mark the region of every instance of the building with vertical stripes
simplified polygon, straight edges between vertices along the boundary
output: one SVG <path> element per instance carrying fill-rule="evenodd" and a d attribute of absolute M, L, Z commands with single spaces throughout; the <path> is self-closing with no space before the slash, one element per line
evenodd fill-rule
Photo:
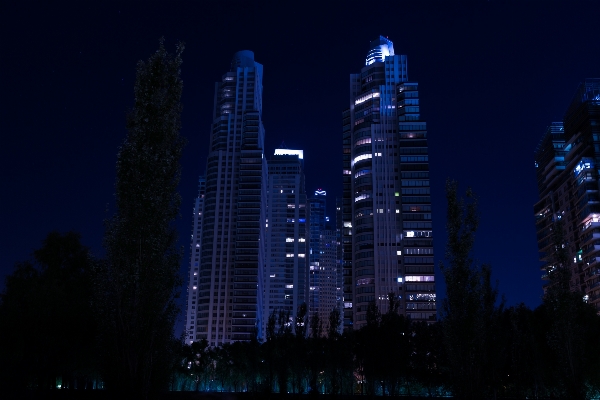
<path fill-rule="evenodd" d="M 264 143 L 264 130 L 262 122 L 262 88 L 263 66 L 255 61 L 253 51 L 240 51 L 234 55 L 230 69 L 215 86 L 213 117 L 210 134 L 210 145 L 205 174 L 205 190 L 201 206 L 202 220 L 194 236 L 190 275 L 196 284 L 190 284 L 188 295 L 188 313 L 192 314 L 186 327 L 188 341 L 206 339 L 211 347 L 239 340 L 249 340 L 261 336 L 263 305 L 263 285 L 266 202 L 266 182 L 267 168 L 263 153 Z M 197 315 L 192 319 L 194 309 Z"/>
<path fill-rule="evenodd" d="M 431 206 L 426 123 L 421 119 L 418 84 L 408 80 L 407 56 L 395 54 L 392 42 L 386 38 L 380 37 L 371 42 L 364 66 L 359 73 L 350 75 L 350 106 L 343 113 L 343 152 L 342 249 L 344 304 L 344 327 L 358 329 L 366 324 L 367 308 L 373 302 L 383 314 L 389 309 L 389 296 L 399 303 L 401 313 L 415 320 L 436 321 L 436 297 L 433 254 Z"/>
<path fill-rule="evenodd" d="M 276 149 L 268 164 L 267 205 L 266 234 L 266 258 L 264 278 L 263 321 L 262 328 L 264 337 L 266 333 L 267 318 L 271 315 L 278 316 L 280 312 L 290 316 L 288 322 L 295 328 L 293 320 L 298 313 L 300 306 L 307 303 L 308 228 L 303 158 L 303 150 Z"/>

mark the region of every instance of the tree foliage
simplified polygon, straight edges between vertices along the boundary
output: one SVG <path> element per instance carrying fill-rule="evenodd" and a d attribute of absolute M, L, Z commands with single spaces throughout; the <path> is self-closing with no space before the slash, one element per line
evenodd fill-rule
<path fill-rule="evenodd" d="M 107 387 L 137 397 L 144 398 L 160 389 L 166 388 L 169 376 L 169 352 L 177 310 L 175 300 L 180 282 L 179 269 L 182 252 L 176 245 L 177 236 L 172 222 L 179 215 L 180 197 L 176 190 L 180 177 L 180 161 L 184 140 L 179 134 L 180 124 L 182 83 L 180 75 L 182 44 L 178 44 L 175 56 L 167 52 L 161 39 L 159 49 L 146 62 L 138 61 L 135 88 L 135 104 L 127 119 L 128 134 L 118 153 L 115 191 L 117 213 L 106 224 L 105 242 L 106 260 L 96 271 L 99 312 L 102 319 L 104 355 L 103 371 Z"/>
<path fill-rule="evenodd" d="M 458 196 L 458 182 L 448 180 L 446 184 L 447 210 L 447 247 L 445 256 L 448 264 L 440 264 L 446 282 L 447 296 L 442 305 L 442 318 L 444 338 L 454 393 L 465 398 L 478 398 L 490 392 L 490 388 L 494 388 L 493 381 L 497 373 L 497 365 L 493 358 L 495 342 L 493 339 L 495 318 L 499 310 L 496 306 L 497 291 L 491 285 L 491 267 L 487 265 L 476 266 L 471 257 L 476 231 L 479 224 L 479 217 L 477 209 L 477 198 L 469 188 L 466 192 L 464 199 Z"/>
<path fill-rule="evenodd" d="M 543 299 L 541 309 L 547 322 L 546 339 L 551 361 L 557 367 L 547 378 L 554 388 L 555 393 L 573 399 L 585 399 L 591 386 L 598 387 L 599 382 L 600 358 L 600 344 L 596 341 L 600 334 L 600 321 L 593 306 L 587 304 L 584 300 L 584 294 L 578 290 L 573 290 L 570 283 L 572 278 L 570 265 L 567 255 L 564 228 L 562 219 L 557 218 L 554 223 L 552 233 L 554 245 L 553 265 L 547 270 L 550 281 Z"/>
<path fill-rule="evenodd" d="M 92 386 L 97 376 L 95 349 L 96 328 L 92 306 L 90 273 L 93 261 L 87 249 L 80 242 L 80 235 L 74 232 L 64 233 L 52 232 L 47 235 L 40 249 L 34 251 L 32 260 L 17 264 L 12 275 L 7 277 L 5 290 L 0 297 L 0 388 L 17 390 L 30 389 L 43 390 L 54 389 L 58 385 L 66 389 L 81 389 Z"/>

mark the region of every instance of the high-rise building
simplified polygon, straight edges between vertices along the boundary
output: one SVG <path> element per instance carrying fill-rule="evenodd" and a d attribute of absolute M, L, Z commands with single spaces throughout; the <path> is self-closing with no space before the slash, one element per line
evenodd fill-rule
<path fill-rule="evenodd" d="M 564 117 L 563 123 L 554 122 L 543 136 L 535 152 L 538 187 L 540 199 L 534 206 L 538 244 L 542 266 L 542 279 L 548 280 L 550 274 L 557 268 L 567 268 L 571 271 L 570 289 L 584 293 L 586 300 L 600 309 L 600 202 L 598 174 L 600 170 L 600 79 L 588 79 L 578 87 Z M 567 265 L 562 265 L 555 255 L 555 247 L 560 240 L 567 256 Z M 559 225 L 562 229 L 561 237 L 555 237 Z"/>
<path fill-rule="evenodd" d="M 309 298 L 308 306 L 311 319 L 316 313 L 322 325 L 323 332 L 327 332 L 329 325 L 329 315 L 335 309 L 341 310 L 341 271 L 338 259 L 338 241 L 336 229 L 326 215 L 326 190 L 319 189 L 314 192 L 314 196 L 308 200 L 309 208 Z"/>
<path fill-rule="evenodd" d="M 306 195 L 304 185 L 303 150 L 276 149 L 268 164 L 267 207 L 266 232 L 266 266 L 264 276 L 264 288 L 263 313 L 265 317 L 262 326 L 263 336 L 266 335 L 267 317 L 273 314 L 277 316 L 281 312 L 288 314 L 290 319 L 294 318 L 297 314 L 301 305 L 307 303 L 307 267 L 308 255 Z"/>
<path fill-rule="evenodd" d="M 252 51 L 240 51 L 234 55 L 230 69 L 215 86 L 215 99 L 210 137 L 210 145 L 206 168 L 205 189 L 202 205 L 202 219 L 199 230 L 193 233 L 199 241 L 193 242 L 190 276 L 194 279 L 198 275 L 198 285 L 192 285 L 188 295 L 188 310 L 196 310 L 195 329 L 188 322 L 188 341 L 206 339 L 210 345 L 215 346 L 237 340 L 248 340 L 261 334 L 264 256 L 266 203 L 266 163 L 263 156 L 264 130 L 262 123 L 262 86 L 263 66 L 255 61 Z"/>
<path fill-rule="evenodd" d="M 395 55 L 393 44 L 388 38 L 380 37 L 371 43 L 364 66 L 360 73 L 350 75 L 350 108 L 343 112 L 343 196 L 342 207 L 343 229 L 342 235 L 344 282 L 344 326 L 357 329 L 365 324 L 368 305 L 373 301 L 382 313 L 388 312 L 390 294 L 399 302 L 400 312 L 414 320 L 436 321 L 436 297 L 434 271 L 430 190 L 426 123 L 421 119 L 417 83 L 408 80 L 406 55 Z"/>
<path fill-rule="evenodd" d="M 204 177 L 200 177 L 198 187 L 198 197 L 194 200 L 192 229 L 190 251 L 190 260 L 189 277 L 187 293 L 186 325 L 185 326 L 186 344 L 191 344 L 195 339 L 196 332 L 197 300 L 197 294 L 199 274 L 199 262 L 201 242 L 203 209 L 205 189 L 205 181 Z"/>

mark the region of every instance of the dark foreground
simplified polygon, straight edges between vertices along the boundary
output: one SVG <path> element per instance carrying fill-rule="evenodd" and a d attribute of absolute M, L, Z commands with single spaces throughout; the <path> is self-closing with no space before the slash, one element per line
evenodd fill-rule
<path fill-rule="evenodd" d="M 260 400 L 264 399 L 273 400 L 311 400 L 315 399 L 324 400 L 356 400 L 361 399 L 418 400 L 432 398 L 424 396 L 381 396 L 355 395 L 333 395 L 285 394 L 273 393 L 269 394 L 265 393 L 223 393 L 215 392 L 211 393 L 191 392 L 167 392 L 153 396 L 150 400 Z M 123 397 L 107 391 L 99 390 L 54 390 L 50 391 L 23 391 L 8 393 L 0 393 L 0 399 L 5 400 L 79 400 L 96 400 L 121 399 Z M 562 400 L 562 398 L 556 397 L 549 398 L 539 397 L 538 400 Z M 499 397 L 498 399 L 520 400 L 520 398 L 512 397 L 503 398 Z M 449 398 L 447 397 L 433 397 L 436 398 Z M 453 400 L 461 400 L 454 397 Z"/>

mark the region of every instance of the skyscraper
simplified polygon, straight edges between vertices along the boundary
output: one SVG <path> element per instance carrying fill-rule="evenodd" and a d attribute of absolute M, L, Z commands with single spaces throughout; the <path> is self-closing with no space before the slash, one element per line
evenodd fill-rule
<path fill-rule="evenodd" d="M 335 227 L 326 215 L 326 190 L 319 189 L 314 192 L 314 196 L 308 200 L 309 208 L 309 292 L 308 303 L 311 319 L 317 313 L 325 333 L 329 326 L 329 315 L 335 309 L 341 310 L 341 297 L 339 291 L 341 291 L 341 270 L 338 261 L 338 239 Z"/>
<path fill-rule="evenodd" d="M 198 187 L 198 197 L 194 200 L 192 231 L 190 249 L 190 262 L 188 288 L 187 291 L 188 295 L 187 299 L 186 320 L 185 330 L 186 340 L 186 344 L 191 344 L 196 338 L 196 333 L 197 301 L 197 294 L 199 274 L 199 266 L 200 248 L 202 228 L 204 197 L 206 187 L 204 177 L 200 177 Z"/>
<path fill-rule="evenodd" d="M 215 99 L 210 139 L 210 146 L 206 169 L 205 192 L 201 209 L 197 212 L 202 214 L 200 228 L 194 236 L 199 236 L 192 254 L 190 275 L 193 279 L 198 272 L 198 285 L 192 285 L 188 297 L 188 310 L 196 309 L 195 330 L 188 323 L 188 340 L 207 339 L 210 345 L 214 346 L 237 340 L 248 340 L 261 334 L 264 254 L 266 204 L 266 163 L 263 156 L 264 130 L 262 123 L 262 65 L 254 61 L 254 54 L 250 51 L 240 51 L 234 55 L 230 69 L 215 86 Z"/>
<path fill-rule="evenodd" d="M 401 313 L 415 320 L 435 321 L 436 315 L 436 299 L 433 256 L 431 209 L 426 123 L 420 117 L 417 83 L 408 81 L 406 55 L 395 55 L 393 44 L 388 38 L 380 37 L 371 42 L 364 66 L 360 73 L 350 75 L 350 108 L 343 112 L 343 194 L 342 207 L 343 229 L 342 235 L 344 282 L 344 327 L 358 329 L 366 323 L 366 313 L 369 303 L 374 302 L 382 313 L 387 312 L 389 295 L 399 302 Z"/>
<path fill-rule="evenodd" d="M 542 279 L 547 280 L 556 268 L 568 268 L 571 274 L 570 289 L 585 294 L 585 299 L 600 309 L 600 189 L 598 175 L 600 168 L 600 79 L 587 79 L 578 88 L 565 114 L 563 123 L 557 122 L 552 124 L 542 138 L 535 153 L 538 188 L 540 199 L 534 206 L 538 244 L 542 266 Z M 566 254 L 566 266 L 555 255 L 555 248 L 559 239 Z M 558 239 L 555 234 L 560 226 L 562 233 Z"/>
<path fill-rule="evenodd" d="M 293 319 L 297 314 L 301 305 L 307 303 L 307 237 L 306 196 L 304 184 L 303 150 L 276 149 L 274 154 L 268 162 L 267 210 L 266 229 L 267 233 L 266 252 L 266 268 L 264 276 L 264 320 L 262 325 L 263 335 L 266 335 L 266 325 L 268 316 L 272 314 L 278 315 L 281 311 Z"/>

